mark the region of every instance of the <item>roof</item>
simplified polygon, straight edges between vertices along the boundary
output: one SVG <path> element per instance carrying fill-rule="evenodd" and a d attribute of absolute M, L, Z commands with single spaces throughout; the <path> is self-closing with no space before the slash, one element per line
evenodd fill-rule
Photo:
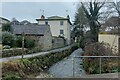
<path fill-rule="evenodd" d="M 25 25 L 27 24 L 30 24 L 30 22 L 26 20 L 22 21 L 19 23 Z"/>
<path fill-rule="evenodd" d="M 66 18 L 58 16 L 50 16 L 52 17 L 48 17 L 48 19 L 66 19 Z"/>
<path fill-rule="evenodd" d="M 73 24 L 71 23 L 69 18 L 66 18 L 58 16 L 53 16 L 43 19 L 36 19 L 36 21 L 45 21 L 58 20 L 67 20 L 70 24 L 71 25 Z"/>
<path fill-rule="evenodd" d="M 0 18 L 0 19 L 5 21 L 10 22 L 8 19 L 1 17 Z"/>
<path fill-rule="evenodd" d="M 116 16 L 114 16 L 110 17 L 105 23 L 104 26 L 116 26 L 120 25 L 120 18 Z"/>
<path fill-rule="evenodd" d="M 49 25 L 37 25 L 32 24 L 28 25 L 12 25 L 12 30 L 13 34 L 22 34 L 24 31 L 24 34 L 29 35 L 44 35 L 45 32 L 48 27 L 49 29 Z"/>

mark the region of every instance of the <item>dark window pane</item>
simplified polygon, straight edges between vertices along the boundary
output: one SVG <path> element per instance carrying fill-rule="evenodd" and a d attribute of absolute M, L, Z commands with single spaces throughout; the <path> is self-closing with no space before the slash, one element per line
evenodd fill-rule
<path fill-rule="evenodd" d="M 63 21 L 60 21 L 60 25 L 63 25 Z"/>
<path fill-rule="evenodd" d="M 62 30 L 60 30 L 60 34 L 64 34 L 64 31 Z"/>

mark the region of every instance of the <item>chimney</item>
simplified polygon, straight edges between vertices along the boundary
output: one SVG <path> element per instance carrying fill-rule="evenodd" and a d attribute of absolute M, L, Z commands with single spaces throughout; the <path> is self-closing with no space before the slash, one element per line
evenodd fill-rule
<path fill-rule="evenodd" d="M 43 15 L 41 15 L 41 19 L 45 19 L 45 16 Z"/>

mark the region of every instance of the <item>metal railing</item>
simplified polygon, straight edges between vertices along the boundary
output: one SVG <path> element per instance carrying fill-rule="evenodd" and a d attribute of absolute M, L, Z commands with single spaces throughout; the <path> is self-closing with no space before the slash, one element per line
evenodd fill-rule
<path fill-rule="evenodd" d="M 101 67 L 102 69 L 101 64 L 102 63 L 101 60 L 103 58 L 120 58 L 120 56 L 75 56 L 77 57 L 73 57 L 73 78 L 75 76 L 74 72 L 75 68 L 74 70 L 74 63 L 75 65 L 74 60 L 76 58 L 99 58 L 99 71 L 100 69 L 99 74 L 101 74 Z"/>

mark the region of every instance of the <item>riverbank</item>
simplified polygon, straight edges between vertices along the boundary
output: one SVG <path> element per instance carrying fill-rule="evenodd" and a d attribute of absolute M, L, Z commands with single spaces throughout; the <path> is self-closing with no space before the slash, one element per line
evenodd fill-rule
<path fill-rule="evenodd" d="M 52 52 L 48 54 L 38 56 L 24 59 L 20 60 L 16 60 L 12 61 L 4 62 L 2 66 L 2 76 L 5 80 L 7 79 L 16 78 L 14 79 L 19 78 L 28 78 L 32 76 L 35 78 L 35 76 L 39 75 L 41 73 L 39 72 L 44 72 L 45 70 L 50 68 L 50 66 L 51 66 L 64 58 L 70 55 L 70 54 L 78 47 L 74 46 L 72 47 L 71 47 L 68 49 L 60 51 L 60 50 L 57 52 Z M 46 72 L 45 74 L 47 75 Z M 43 76 L 42 73 L 41 75 Z"/>
<path fill-rule="evenodd" d="M 76 45 L 76 44 L 74 44 L 64 47 L 63 48 L 55 49 L 54 50 L 46 51 L 46 52 L 32 53 L 32 54 L 28 54 L 23 56 L 23 58 L 31 58 L 31 57 L 42 56 L 42 55 L 46 55 L 50 53 L 57 53 L 57 52 L 62 52 L 63 51 L 71 48 L 72 51 L 72 48 L 73 48 L 73 50 L 76 50 L 74 49 Z M 11 61 L 11 60 L 17 60 L 17 59 L 21 59 L 22 58 L 22 55 L 19 55 L 19 56 L 12 56 L 12 57 L 0 58 L 0 62 L 7 62 L 7 61 Z M 2 54 L 2 51 L 1 54 Z M 73 48 L 74 47 L 74 48 Z"/>

